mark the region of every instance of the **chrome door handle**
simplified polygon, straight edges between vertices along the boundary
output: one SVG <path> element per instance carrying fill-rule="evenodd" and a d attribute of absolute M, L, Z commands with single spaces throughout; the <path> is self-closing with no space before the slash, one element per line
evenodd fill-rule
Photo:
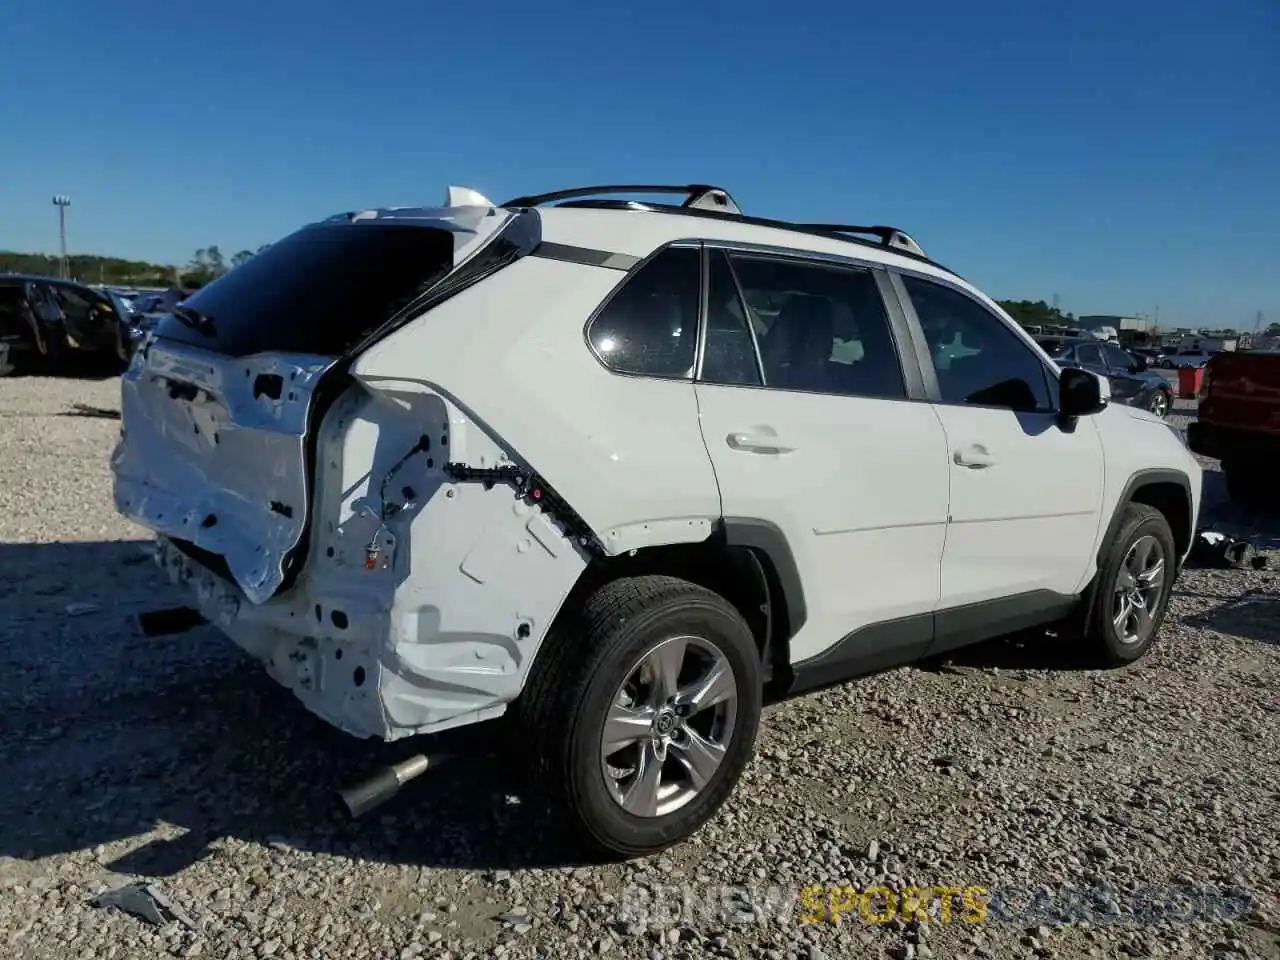
<path fill-rule="evenodd" d="M 974 469 L 982 469 L 993 465 L 997 462 L 984 445 L 978 444 L 972 444 L 954 451 L 954 462 L 958 465 Z"/>
<path fill-rule="evenodd" d="M 741 432 L 727 434 L 726 441 L 730 448 L 744 452 L 763 453 L 787 453 L 792 452 L 794 448 L 781 442 L 776 436 Z"/>

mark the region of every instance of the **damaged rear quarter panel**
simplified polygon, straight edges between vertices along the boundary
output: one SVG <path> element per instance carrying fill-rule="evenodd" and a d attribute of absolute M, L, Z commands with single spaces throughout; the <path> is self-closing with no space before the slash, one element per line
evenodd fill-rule
<path fill-rule="evenodd" d="M 251 602 L 260 604 L 272 596 L 283 581 L 285 556 L 298 544 L 308 517 L 308 492 L 304 448 L 311 396 L 321 375 L 334 362 L 332 357 L 265 353 L 236 359 L 184 345 L 152 343 L 141 351 L 121 380 L 123 435 L 112 456 L 116 508 L 121 514 L 162 535 L 183 540 L 223 557 L 232 576 Z"/>
<path fill-rule="evenodd" d="M 510 461 L 510 453 L 425 382 L 365 376 L 328 412 L 319 435 L 320 472 L 309 564 L 299 586 L 308 598 L 323 598 L 319 627 L 332 651 L 338 643 L 348 648 L 346 674 L 358 660 L 376 671 L 385 737 L 432 730 L 497 713 L 518 694 L 536 650 L 559 607 L 586 565 L 587 553 L 552 519 L 505 483 L 451 482 L 443 468 L 450 460 L 483 467 Z M 383 479 L 403 461 L 385 487 L 390 518 L 380 521 Z M 371 541 L 380 547 L 372 569 L 365 563 Z M 332 610 L 341 607 L 343 628 L 334 629 Z"/>
<path fill-rule="evenodd" d="M 593 357 L 585 341 L 584 326 L 595 309 L 626 276 L 620 271 L 530 256 L 433 310 L 422 319 L 394 333 L 359 358 L 352 371 L 358 376 L 420 378 L 433 384 L 488 433 L 510 447 L 516 457 L 539 473 L 591 528 L 610 555 L 660 543 L 696 542 L 705 539 L 721 514 L 719 492 L 699 425 L 697 401 L 691 380 L 668 380 L 618 375 L 607 370 Z"/>

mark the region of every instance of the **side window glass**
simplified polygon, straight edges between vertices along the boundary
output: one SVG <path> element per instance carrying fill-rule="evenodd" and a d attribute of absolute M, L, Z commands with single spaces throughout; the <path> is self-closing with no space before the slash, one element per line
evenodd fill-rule
<path fill-rule="evenodd" d="M 729 258 L 746 302 L 747 313 L 758 343 L 766 387 L 841 395 L 895 399 L 906 398 L 906 388 L 886 311 L 871 270 L 744 254 L 730 254 Z"/>
<path fill-rule="evenodd" d="M 1089 367 L 1099 367 L 1103 366 L 1101 349 L 1097 344 L 1083 344 L 1077 348 L 1077 356 L 1081 365 Z"/>
<path fill-rule="evenodd" d="M 1053 410 L 1053 405 L 1044 367 L 1038 357 L 1000 318 L 973 299 L 952 288 L 905 274 L 902 279 L 923 329 L 933 361 L 943 401 L 1006 408 L 1025 412 Z"/>
<path fill-rule="evenodd" d="M 748 316 L 725 253 L 720 250 L 710 250 L 709 258 L 707 329 L 701 375 L 703 381 L 728 385 L 762 385 L 755 342 L 748 326 Z"/>
<path fill-rule="evenodd" d="M 658 254 L 629 279 L 590 324 L 588 331 L 589 342 L 605 365 L 616 372 L 667 378 L 689 378 L 692 374 L 696 346 L 701 277 L 701 251 L 693 247 L 671 247 Z"/>
<path fill-rule="evenodd" d="M 1111 342 L 1103 346 L 1103 351 L 1108 365 L 1113 372 L 1122 373 L 1128 373 L 1134 364 L 1133 359 L 1122 349 Z"/>

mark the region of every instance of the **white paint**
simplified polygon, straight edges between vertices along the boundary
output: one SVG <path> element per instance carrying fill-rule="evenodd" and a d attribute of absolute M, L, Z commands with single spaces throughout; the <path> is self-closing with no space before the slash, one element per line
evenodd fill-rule
<path fill-rule="evenodd" d="M 620 271 L 529 256 L 446 301 L 370 348 L 351 367 L 355 382 L 315 425 L 308 422 L 309 395 L 332 358 L 270 355 L 236 360 L 154 342 L 123 379 L 124 435 L 113 460 L 118 509 L 163 536 L 184 538 L 227 558 L 235 583 L 226 582 L 166 545 L 157 558 L 174 579 L 189 585 L 202 611 L 319 715 L 354 735 L 395 738 L 495 717 L 519 694 L 544 635 L 589 558 L 558 522 L 502 484 L 451 483 L 443 463 L 532 468 L 571 504 L 609 555 L 662 544 L 702 542 L 722 516 L 766 521 L 786 535 L 803 581 L 809 619 L 790 645 L 793 661 L 819 654 L 859 627 L 955 605 L 1038 589 L 1077 593 L 1091 577 L 1100 540 L 1127 480 L 1139 469 L 1166 468 L 1188 476 L 1199 511 L 1200 468 L 1162 423 L 1120 406 L 1080 420 L 1074 432 L 1004 411 L 705 385 L 615 375 L 602 368 L 584 342 L 584 322 L 624 276 Z M 726 220 L 641 212 L 559 208 L 542 212 L 544 240 L 639 257 L 677 239 L 730 240 L 870 260 L 955 279 L 898 252 Z M 489 215 L 486 198 L 454 187 L 447 210 L 378 209 L 368 215 L 446 225 L 456 234 L 455 265 L 476 252 L 509 215 Z M 308 562 L 290 591 L 279 592 L 282 559 L 297 543 L 309 514 Z M 431 442 L 388 483 L 389 501 L 404 508 L 380 524 L 378 484 L 424 433 Z M 314 501 L 308 504 L 303 443 L 308 427 L 318 431 Z M 258 373 L 279 373 L 286 381 L 280 401 L 251 397 Z M 191 399 L 170 396 L 167 379 L 197 390 Z M 364 562 L 371 539 L 380 549 L 372 570 Z M 291 518 L 271 509 L 272 500 L 291 506 Z M 989 297 L 960 283 L 1002 317 Z"/>
<path fill-rule="evenodd" d="M 939 569 L 947 515 L 948 480 L 943 430 L 928 404 L 701 384 L 697 388 L 707 448 L 719 479 L 724 516 L 765 519 L 780 529 L 790 544 L 804 588 L 808 620 L 791 642 L 792 661 L 810 658 L 859 627 L 903 616 L 931 612 L 939 600 Z M 768 436 L 788 453 L 763 452 L 729 441 L 737 433 Z"/>

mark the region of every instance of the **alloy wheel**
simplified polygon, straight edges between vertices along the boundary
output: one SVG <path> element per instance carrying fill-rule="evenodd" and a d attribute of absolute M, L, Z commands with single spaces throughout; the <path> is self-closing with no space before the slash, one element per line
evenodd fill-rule
<path fill-rule="evenodd" d="M 660 817 L 673 813 L 692 801 L 711 781 L 726 756 L 734 734 L 737 715 L 737 680 L 731 663 L 717 647 L 703 638 L 679 635 L 660 641 L 637 659 L 614 695 L 602 729 L 600 756 L 603 775 L 611 797 L 625 812 L 637 817 Z"/>
<path fill-rule="evenodd" d="M 1153 633 L 1156 614 L 1163 596 L 1166 559 L 1164 548 L 1155 536 L 1147 535 L 1138 539 L 1128 550 L 1117 574 L 1114 586 L 1112 615 L 1117 637 L 1123 645 L 1135 645 L 1146 641 Z"/>

